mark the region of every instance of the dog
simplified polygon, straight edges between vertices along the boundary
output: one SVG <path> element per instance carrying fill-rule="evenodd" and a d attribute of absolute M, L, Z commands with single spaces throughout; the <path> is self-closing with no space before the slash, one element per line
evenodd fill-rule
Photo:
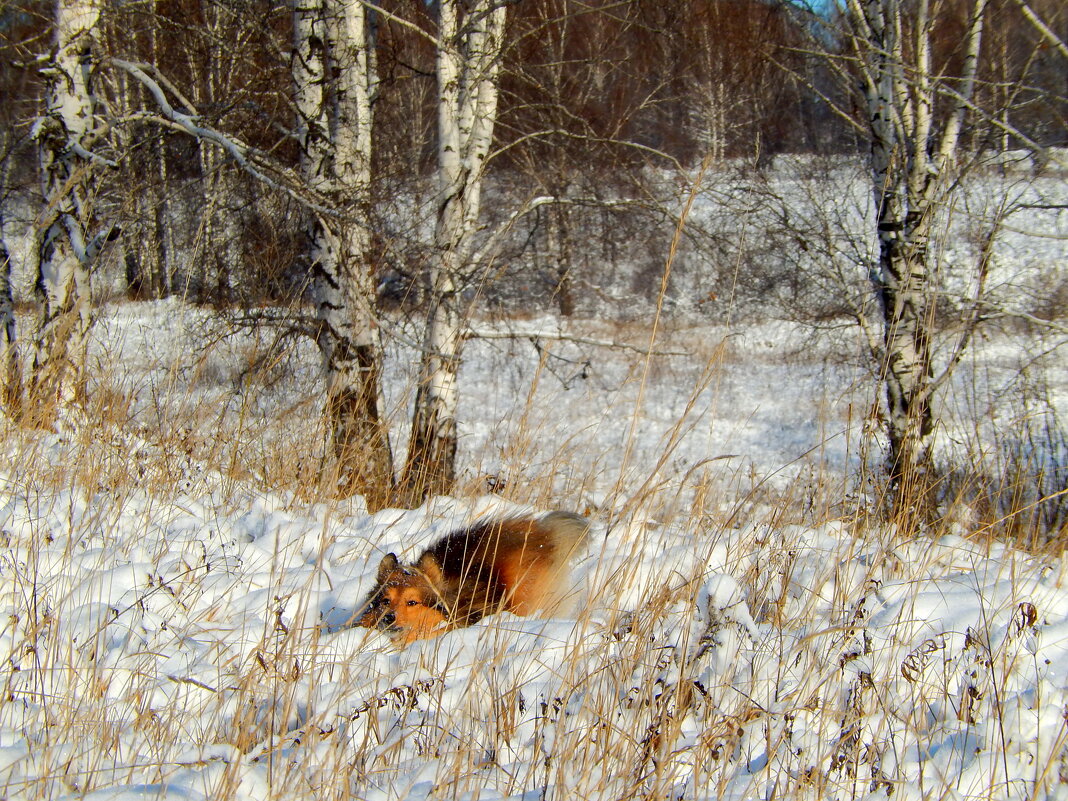
<path fill-rule="evenodd" d="M 491 614 L 506 610 L 525 617 L 537 611 L 551 611 L 561 600 L 569 559 L 588 536 L 590 524 L 580 515 L 558 511 L 536 518 L 516 517 L 484 521 L 452 533 L 432 545 L 411 565 L 403 565 L 392 552 L 383 558 L 378 568 L 376 585 L 360 609 L 358 625 L 387 632 L 399 646 L 437 636 L 449 630 L 471 625 Z"/>

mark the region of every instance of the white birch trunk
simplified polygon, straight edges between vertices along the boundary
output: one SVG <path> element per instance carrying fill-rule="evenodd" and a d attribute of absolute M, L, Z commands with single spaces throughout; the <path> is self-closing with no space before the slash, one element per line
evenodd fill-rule
<path fill-rule="evenodd" d="M 567 319 L 575 314 L 574 284 L 572 268 L 573 245 L 571 231 L 571 218 L 569 205 L 560 203 L 551 205 L 547 211 L 546 234 L 546 249 L 550 262 L 549 267 L 555 278 L 554 299 L 560 314 Z M 563 193 L 556 193 L 562 198 Z"/>
<path fill-rule="evenodd" d="M 199 145 L 199 158 L 202 181 L 203 203 L 198 237 L 200 241 L 197 260 L 186 277 L 185 293 L 193 299 L 202 302 L 226 302 L 241 294 L 242 278 L 241 240 L 242 218 L 239 180 L 229 160 L 223 156 L 213 144 L 201 141 Z"/>
<path fill-rule="evenodd" d="M 371 99 L 376 86 L 375 65 L 364 6 L 355 0 L 296 0 L 293 9 L 294 39 L 293 72 L 302 146 L 301 170 L 308 186 L 330 201 L 337 215 L 318 214 L 309 225 L 311 290 L 318 326 L 318 340 L 327 378 L 327 416 L 339 472 L 339 490 L 363 493 L 372 509 L 387 503 L 393 489 L 392 456 L 381 404 L 380 379 L 382 354 L 371 259 L 370 208 L 372 128 Z"/>
<path fill-rule="evenodd" d="M 135 123 L 127 126 L 119 126 L 116 131 L 122 152 L 134 155 L 125 167 L 123 176 L 129 205 L 135 209 L 135 224 L 127 227 L 125 265 L 127 291 L 134 297 L 152 299 L 166 297 L 170 290 L 170 269 L 172 212 L 171 208 L 164 135 L 157 125 L 149 123 Z M 125 72 L 119 71 L 112 77 L 123 108 L 143 108 L 147 95 L 144 87 Z M 149 52 L 153 63 L 158 63 L 157 25 L 151 25 L 149 32 Z M 152 14 L 154 19 L 157 12 L 159 0 L 152 0 Z"/>
<path fill-rule="evenodd" d="M 722 81 L 710 81 L 697 96 L 697 138 L 703 154 L 714 163 L 721 163 L 726 155 L 726 141 L 729 122 L 728 93 Z"/>
<path fill-rule="evenodd" d="M 435 260 L 432 267 L 428 315 L 409 449 L 402 483 L 409 503 L 415 503 L 431 495 L 449 492 L 454 484 L 457 435 L 458 374 L 464 338 L 464 318 L 460 295 L 474 245 L 486 160 L 492 141 L 497 112 L 499 73 L 507 10 L 499 0 L 477 0 L 462 7 L 459 0 L 442 0 L 439 6 L 438 49 L 436 67 L 438 87 L 438 209 L 434 232 Z"/>
<path fill-rule="evenodd" d="M 90 270 L 110 232 L 90 236 L 87 229 L 92 216 L 89 177 L 92 167 L 108 162 L 91 152 L 94 129 L 94 100 L 91 83 L 94 66 L 93 38 L 104 0 L 56 0 L 54 55 L 42 72 L 46 88 L 44 114 L 36 124 L 34 134 L 38 144 L 43 197 L 42 211 L 37 220 L 39 235 L 36 289 L 39 311 L 31 367 L 31 388 L 34 402 L 42 406 L 35 411 L 47 421 L 54 408 L 53 400 L 69 401 L 83 394 L 83 372 L 88 336 L 93 319 L 90 303 Z"/>
<path fill-rule="evenodd" d="M 126 238 L 125 273 L 127 291 L 134 297 L 142 299 L 155 299 L 168 296 L 170 288 L 170 236 L 171 214 L 167 185 L 167 169 L 162 135 L 154 126 L 136 125 L 129 132 L 119 131 L 125 152 L 132 152 L 135 142 L 141 142 L 141 158 L 135 161 L 130 176 L 127 201 L 134 210 L 135 223 L 127 228 L 129 234 Z"/>
<path fill-rule="evenodd" d="M 931 395 L 934 388 L 930 335 L 934 295 L 928 260 L 933 221 L 949 191 L 964 111 L 973 94 L 986 0 L 973 0 L 971 21 L 965 42 L 965 61 L 957 88 L 960 99 L 939 122 L 935 117 L 939 78 L 931 70 L 932 21 L 927 0 L 920 0 L 915 7 L 914 42 L 909 48 L 904 41 L 904 21 L 899 0 L 850 0 L 848 7 L 854 45 L 862 71 L 862 89 L 867 106 L 870 141 L 870 165 L 879 253 L 870 277 L 882 310 L 883 330 L 880 359 L 886 395 L 890 474 L 898 508 L 913 503 L 930 489 L 929 464 L 930 436 L 934 427 Z"/>
<path fill-rule="evenodd" d="M 206 303 L 248 300 L 242 253 L 242 233 L 248 222 L 247 201 L 239 172 L 232 162 L 212 143 L 200 140 L 198 151 L 203 199 L 200 223 L 198 256 L 186 277 L 185 292 L 194 299 Z M 234 33 L 229 21 L 234 11 L 217 3 L 201 0 L 201 12 L 208 35 L 208 57 L 195 82 L 194 102 L 201 108 L 215 108 L 226 104 L 233 87 L 228 72 L 234 65 L 234 55 L 227 50 L 227 42 Z"/>
<path fill-rule="evenodd" d="M 19 365 L 11 274 L 12 266 L 4 232 L 4 219 L 0 208 L 0 403 L 12 413 L 17 413 L 21 397 L 21 379 Z"/>
<path fill-rule="evenodd" d="M 3 200 L 0 196 L 0 402 L 12 416 L 17 416 L 21 407 L 22 391 L 21 366 L 19 357 L 13 292 L 12 273 L 13 266 L 7 246 Z M 10 158 L 0 165 L 0 191 L 6 193 L 9 182 Z M 10 132 L 5 131 L 0 136 L 0 151 L 10 152 Z"/>

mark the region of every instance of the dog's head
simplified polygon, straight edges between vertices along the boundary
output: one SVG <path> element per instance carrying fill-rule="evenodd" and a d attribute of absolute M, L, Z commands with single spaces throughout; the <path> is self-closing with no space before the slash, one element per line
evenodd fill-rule
<path fill-rule="evenodd" d="M 426 554 L 413 566 L 403 566 L 391 552 L 379 564 L 376 586 L 364 606 L 357 625 L 384 630 L 397 641 L 404 643 L 436 636 L 444 631 L 448 615 L 442 595 L 443 580 L 440 565 L 432 555 Z"/>

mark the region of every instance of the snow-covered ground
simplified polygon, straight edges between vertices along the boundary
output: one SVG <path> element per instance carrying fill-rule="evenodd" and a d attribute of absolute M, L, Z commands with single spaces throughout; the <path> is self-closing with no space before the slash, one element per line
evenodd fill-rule
<path fill-rule="evenodd" d="M 203 314 L 172 303 L 114 306 L 98 330 L 112 364 L 102 381 L 126 416 L 122 425 L 65 422 L 56 433 L 32 435 L 8 429 L 0 498 L 3 695 L 0 699 L 0 794 L 10 798 L 130 799 L 715 798 L 1068 798 L 1068 563 L 950 534 L 909 540 L 860 519 L 838 519 L 826 496 L 846 492 L 862 458 L 858 448 L 871 391 L 848 340 L 809 342 L 792 326 L 671 328 L 655 344 L 657 358 L 544 337 L 540 354 L 525 338 L 473 342 L 466 356 L 462 462 L 469 495 L 369 516 L 360 500 L 314 505 L 294 491 L 266 491 L 248 448 L 294 447 L 268 421 L 289 419 L 293 441 L 314 436 L 316 377 L 309 353 L 294 354 L 273 386 L 247 379 L 257 346 L 250 340 L 201 351 Z M 544 511 L 554 505 L 589 513 L 595 528 L 574 567 L 571 612 L 548 621 L 500 614 L 472 627 L 398 651 L 382 635 L 347 626 L 386 551 L 412 558 L 437 537 L 484 515 Z M 579 333 L 533 319 L 514 328 L 648 346 L 635 331 L 587 324 Z M 411 364 L 394 352 L 387 393 L 400 429 Z M 1025 355 L 1008 338 L 992 344 L 985 370 L 1012 369 Z M 509 500 L 477 492 L 488 473 L 506 481 Z M 186 427 L 162 444 L 151 436 L 168 421 Z M 241 454 L 211 448 L 231 438 Z M 1064 391 L 1054 364 L 1046 381 Z M 222 469 L 241 457 L 245 471 Z"/>
<path fill-rule="evenodd" d="M 806 527 L 743 523 L 726 527 L 696 516 L 665 526 L 637 517 L 612 527 L 596 520 L 590 546 L 575 565 L 573 612 L 550 621 L 499 615 L 472 627 L 397 651 L 381 635 L 344 625 L 371 585 L 378 558 L 391 549 L 411 557 L 436 537 L 481 515 L 530 511 L 493 497 L 436 501 L 418 510 L 366 514 L 359 506 L 304 506 L 265 493 L 187 496 L 164 502 L 145 492 L 44 491 L 12 481 L 1 502 L 4 693 L 0 713 L 0 787 L 8 798 L 363 798 L 849 798 L 1064 798 L 1068 789 L 1068 563 L 952 538 L 907 541 L 860 535 L 842 522 Z M 57 457 L 65 452 L 61 435 L 42 444 Z"/>
<path fill-rule="evenodd" d="M 218 319 L 174 301 L 108 306 L 95 332 L 92 409 L 45 434 L 18 430 L 4 420 L 0 484 L 0 797 L 42 799 L 544 799 L 707 798 L 1068 799 L 1068 564 L 1063 553 L 1028 554 L 977 530 L 966 503 L 946 526 L 908 538 L 867 515 L 879 454 L 876 390 L 856 332 L 819 333 L 786 322 L 731 323 L 670 314 L 651 342 L 649 325 L 603 320 L 480 319 L 461 372 L 460 492 L 416 509 L 368 513 L 360 498 L 316 504 L 322 389 L 314 352 L 307 342 L 273 351 L 270 333 L 217 337 Z M 549 621 L 502 615 L 399 651 L 378 633 L 348 626 L 385 552 L 412 558 L 437 537 L 489 514 L 540 513 L 555 507 L 589 515 L 593 534 L 573 566 L 570 609 Z M 1064 455 L 1026 433 L 1054 430 L 1068 412 L 1068 377 L 1054 340 L 1010 326 L 975 341 L 940 401 L 939 452 L 962 461 L 1035 453 L 1064 472 Z M 1012 221 L 991 278 L 1029 314 L 1044 284 L 1063 280 L 1066 212 L 1044 208 Z M 403 454 L 418 331 L 391 321 L 385 392 L 397 454 Z M 974 245 L 963 232 L 939 257 L 946 263 L 974 258 Z"/>

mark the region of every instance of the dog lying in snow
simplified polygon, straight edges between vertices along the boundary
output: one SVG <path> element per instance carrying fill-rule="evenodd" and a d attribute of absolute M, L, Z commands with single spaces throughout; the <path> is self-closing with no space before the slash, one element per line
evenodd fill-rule
<path fill-rule="evenodd" d="M 487 615 L 506 610 L 521 616 L 552 609 L 560 601 L 571 555 L 587 538 L 590 524 L 579 515 L 556 511 L 537 518 L 508 518 L 484 521 L 452 533 L 432 545 L 411 565 L 402 565 L 392 552 L 379 565 L 376 585 L 362 607 L 357 625 L 384 630 L 400 645 L 436 636 L 446 631 L 476 623 Z"/>

